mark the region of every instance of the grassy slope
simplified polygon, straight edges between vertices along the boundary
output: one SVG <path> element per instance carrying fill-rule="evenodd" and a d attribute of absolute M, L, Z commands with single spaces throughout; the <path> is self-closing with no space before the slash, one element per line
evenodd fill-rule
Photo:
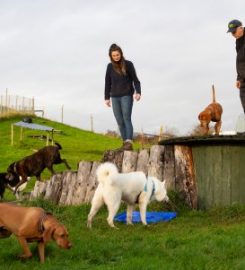
<path fill-rule="evenodd" d="M 112 149 L 120 146 L 120 140 L 102 135 L 83 130 L 59 123 L 40 118 L 35 118 L 33 123 L 50 126 L 57 130 L 61 130 L 63 133 L 55 133 L 54 139 L 61 144 L 63 148 L 61 152 L 63 157 L 70 163 L 73 169 L 76 169 L 78 161 L 83 160 L 100 160 L 104 151 L 107 149 Z M 24 129 L 24 138 L 22 142 L 20 142 L 20 127 L 14 127 L 14 146 L 10 146 L 10 127 L 12 123 L 15 123 L 21 120 L 21 118 L 12 118 L 10 119 L 0 120 L 0 151 L 1 155 L 0 160 L 0 171 L 4 171 L 10 163 L 28 155 L 32 154 L 34 150 L 39 149 L 46 145 L 46 141 L 35 138 L 27 137 L 31 135 L 46 135 L 46 132 Z M 64 169 L 64 165 L 55 165 L 58 168 Z"/>
<path fill-rule="evenodd" d="M 74 171 L 75 169 L 76 171 L 78 162 L 82 160 L 101 160 L 103 153 L 106 149 L 113 149 L 119 147 L 122 142 L 116 138 L 111 138 L 103 135 L 83 130 L 73 127 L 41 118 L 34 118 L 33 123 L 49 126 L 62 131 L 61 133 L 55 133 L 54 140 L 62 144 L 61 157 L 66 159 Z M 14 127 L 14 145 L 11 147 L 10 140 L 11 124 L 19 122 L 24 116 L 1 120 L 0 121 L 0 172 L 6 171 L 8 166 L 13 162 L 23 158 L 23 157 L 31 154 L 36 150 L 46 146 L 46 140 L 41 140 L 37 138 L 28 137 L 35 135 L 47 135 L 47 132 L 38 131 L 27 129 L 23 129 L 23 141 L 20 141 L 20 127 Z M 54 165 L 55 172 L 66 170 L 65 164 Z M 42 179 L 47 179 L 51 176 L 50 172 L 46 169 L 42 174 Z M 28 185 L 27 191 L 33 188 L 35 178 L 34 176 Z"/>
<path fill-rule="evenodd" d="M 37 201 L 30 204 L 40 206 L 53 213 L 68 227 L 70 234 L 70 238 L 73 243 L 73 248 L 68 251 L 59 249 L 54 243 L 49 243 L 46 249 L 47 258 L 45 264 L 41 266 L 38 261 L 36 245 L 30 244 L 34 257 L 28 261 L 20 261 L 15 257 L 22 251 L 15 237 L 0 240 L 0 270 L 44 269 L 75 269 L 135 269 L 166 269 L 185 270 L 198 269 L 216 270 L 245 269 L 245 208 L 237 206 L 220 209 L 214 209 L 208 212 L 179 210 L 177 218 L 169 223 L 159 223 L 145 228 L 141 225 L 127 226 L 123 224 L 117 224 L 119 230 L 110 229 L 106 222 L 107 211 L 103 208 L 95 218 L 92 231 L 86 229 L 86 219 L 90 206 L 86 205 L 69 207 L 59 207 L 43 201 Z M 63 134 L 55 135 L 55 139 L 62 144 L 63 148 L 61 152 L 63 157 L 67 159 L 74 170 L 79 160 L 99 160 L 104 150 L 120 146 L 120 141 L 52 122 L 36 118 L 37 123 L 49 125 L 64 132 Z M 9 146 L 10 124 L 20 119 L 11 119 L 0 122 L 0 171 L 4 171 L 11 162 L 31 153 L 33 149 L 37 149 L 45 145 L 45 142 L 27 137 L 28 133 L 34 135 L 35 131 L 26 131 L 23 143 L 18 142 L 19 136 L 16 132 L 15 146 Z M 154 204 L 149 207 L 149 210 L 162 210 L 162 205 Z M 55 170 L 60 171 L 65 169 L 64 165 L 57 165 Z M 44 176 L 50 176 L 49 172 L 44 172 Z"/>

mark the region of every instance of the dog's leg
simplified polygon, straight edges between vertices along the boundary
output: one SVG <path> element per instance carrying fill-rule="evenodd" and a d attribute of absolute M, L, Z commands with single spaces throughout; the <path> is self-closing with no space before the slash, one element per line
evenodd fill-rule
<path fill-rule="evenodd" d="M 147 199 L 145 194 L 142 194 L 142 196 L 140 196 L 139 201 L 139 205 L 141 220 L 144 225 L 147 225 L 146 218 L 146 212 L 148 199 Z"/>
<path fill-rule="evenodd" d="M 53 176 L 55 173 L 55 172 L 52 165 L 51 165 L 47 166 L 47 167 Z"/>
<path fill-rule="evenodd" d="M 15 195 L 19 187 L 20 186 L 26 182 L 27 182 L 27 177 L 23 176 L 25 177 L 22 177 L 18 184 L 16 185 L 14 191 L 14 193 Z"/>
<path fill-rule="evenodd" d="M 61 162 L 65 164 L 68 170 L 69 169 L 70 171 L 71 168 L 67 162 L 66 159 L 61 159 Z"/>
<path fill-rule="evenodd" d="M 107 206 L 109 213 L 107 220 L 107 221 L 109 225 L 110 226 L 114 228 L 116 228 L 113 221 L 116 214 L 120 206 L 121 201 L 121 197 L 119 200 L 113 200 L 113 199 L 109 201 L 105 202 Z"/>
<path fill-rule="evenodd" d="M 26 239 L 23 237 L 17 236 L 17 238 L 20 244 L 21 245 L 24 252 L 23 255 L 18 256 L 23 259 L 27 259 L 33 256 L 32 255 L 32 254 L 27 243 Z"/>
<path fill-rule="evenodd" d="M 94 217 L 102 206 L 103 206 L 104 202 L 104 200 L 102 194 L 102 190 L 98 188 L 97 188 L 94 195 L 92 202 L 92 204 L 89 215 L 88 216 L 87 223 L 87 227 L 90 228 L 92 227 L 92 221 Z"/>
<path fill-rule="evenodd" d="M 202 133 L 205 135 L 207 135 L 209 131 L 209 122 L 207 121 L 201 121 L 201 125 Z"/>
<path fill-rule="evenodd" d="M 37 181 L 43 181 L 41 179 L 41 175 L 39 174 L 40 175 L 36 175 Z"/>
<path fill-rule="evenodd" d="M 45 257 L 45 246 L 44 242 L 39 242 L 38 245 L 38 249 L 40 261 L 42 263 L 44 263 Z"/>
<path fill-rule="evenodd" d="M 219 135 L 222 123 L 221 119 L 220 121 L 216 122 L 215 127 L 215 135 Z"/>
<path fill-rule="evenodd" d="M 132 216 L 134 208 L 134 205 L 129 205 L 128 203 L 127 210 L 127 224 L 129 225 L 133 225 L 132 220 Z"/>

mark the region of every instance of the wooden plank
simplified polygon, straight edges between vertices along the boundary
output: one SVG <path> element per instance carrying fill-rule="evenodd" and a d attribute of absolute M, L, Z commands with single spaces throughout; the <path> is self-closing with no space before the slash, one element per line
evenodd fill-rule
<path fill-rule="evenodd" d="M 214 146 L 207 146 L 197 147 L 193 148 L 194 158 L 194 163 L 196 168 L 198 188 L 198 193 L 200 205 L 201 208 L 209 208 L 213 206 L 223 206 L 231 204 L 231 184 L 232 178 L 231 161 L 233 149 L 234 146 Z"/>
<path fill-rule="evenodd" d="M 238 146 L 233 148 L 233 155 L 231 158 L 231 169 L 232 173 L 231 190 L 231 204 L 234 203 L 245 204 L 245 195 L 244 197 L 245 191 L 245 181 L 244 183 L 245 175 L 245 165 L 244 167 L 245 161 L 245 148 L 243 147 L 238 147 Z"/>
<path fill-rule="evenodd" d="M 196 177 L 197 186 L 198 192 L 198 208 L 204 209 L 209 208 L 211 204 L 212 205 L 214 200 L 213 195 L 213 170 L 211 170 L 211 168 L 208 163 L 209 150 L 207 146 L 201 146 L 197 147 L 193 147 L 192 150 L 194 166 Z M 208 172 L 207 168 L 210 167 L 209 170 L 212 173 L 208 173 Z"/>

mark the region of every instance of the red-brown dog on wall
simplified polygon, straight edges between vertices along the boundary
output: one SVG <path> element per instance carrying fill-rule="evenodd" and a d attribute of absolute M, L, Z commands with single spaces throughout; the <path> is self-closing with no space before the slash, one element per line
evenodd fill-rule
<path fill-rule="evenodd" d="M 0 203 L 0 238 L 4 237 L 8 237 L 12 234 L 14 234 L 18 240 L 23 250 L 23 254 L 19 257 L 25 260 L 33 256 L 28 246 L 28 242 L 38 242 L 38 250 L 41 264 L 45 259 L 45 245 L 49 240 L 54 240 L 59 247 L 67 249 L 71 248 L 71 243 L 68 238 L 68 234 L 67 230 L 64 225 L 58 222 L 56 218 L 50 214 L 45 212 L 44 209 L 36 207 L 25 207 L 16 205 L 12 203 Z"/>
<path fill-rule="evenodd" d="M 219 135 L 219 134 L 221 127 L 222 122 L 221 119 L 223 111 L 222 106 L 218 103 L 216 101 L 215 95 L 215 91 L 214 84 L 212 87 L 213 99 L 212 103 L 207 106 L 204 111 L 203 111 L 199 114 L 198 118 L 200 122 L 200 126 L 202 130 L 205 135 L 208 134 L 209 130 L 209 125 L 211 121 L 216 123 L 214 129 L 215 127 L 215 135 Z"/>

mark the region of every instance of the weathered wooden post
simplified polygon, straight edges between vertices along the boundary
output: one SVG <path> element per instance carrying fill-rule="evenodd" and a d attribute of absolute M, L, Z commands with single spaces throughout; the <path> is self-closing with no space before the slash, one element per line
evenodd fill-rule
<path fill-rule="evenodd" d="M 153 145 L 150 150 L 150 154 L 148 166 L 148 174 L 149 176 L 153 176 L 157 178 L 162 181 L 163 173 L 163 162 L 164 146 L 158 145 Z"/>
<path fill-rule="evenodd" d="M 78 205 L 85 202 L 86 190 L 87 184 L 91 169 L 92 165 L 92 162 L 83 161 L 79 163 L 79 166 L 77 176 L 77 180 L 74 189 L 72 199 L 72 204 L 74 205 Z"/>
<path fill-rule="evenodd" d="M 148 167 L 149 155 L 149 150 L 147 149 L 143 149 L 142 151 L 141 149 L 138 155 L 136 170 L 139 171 L 143 171 L 147 176 L 148 171 Z"/>
<path fill-rule="evenodd" d="M 197 208 L 197 195 L 195 178 L 193 162 L 191 147 L 185 146 L 175 145 L 174 149 L 175 157 L 175 186 L 177 191 L 182 193 L 184 198 L 188 205 L 189 205 L 193 208 Z"/>
<path fill-rule="evenodd" d="M 137 162 L 138 153 L 137 152 L 129 151 L 124 151 L 123 161 L 122 166 L 122 172 L 125 173 L 131 172 L 136 170 Z"/>

